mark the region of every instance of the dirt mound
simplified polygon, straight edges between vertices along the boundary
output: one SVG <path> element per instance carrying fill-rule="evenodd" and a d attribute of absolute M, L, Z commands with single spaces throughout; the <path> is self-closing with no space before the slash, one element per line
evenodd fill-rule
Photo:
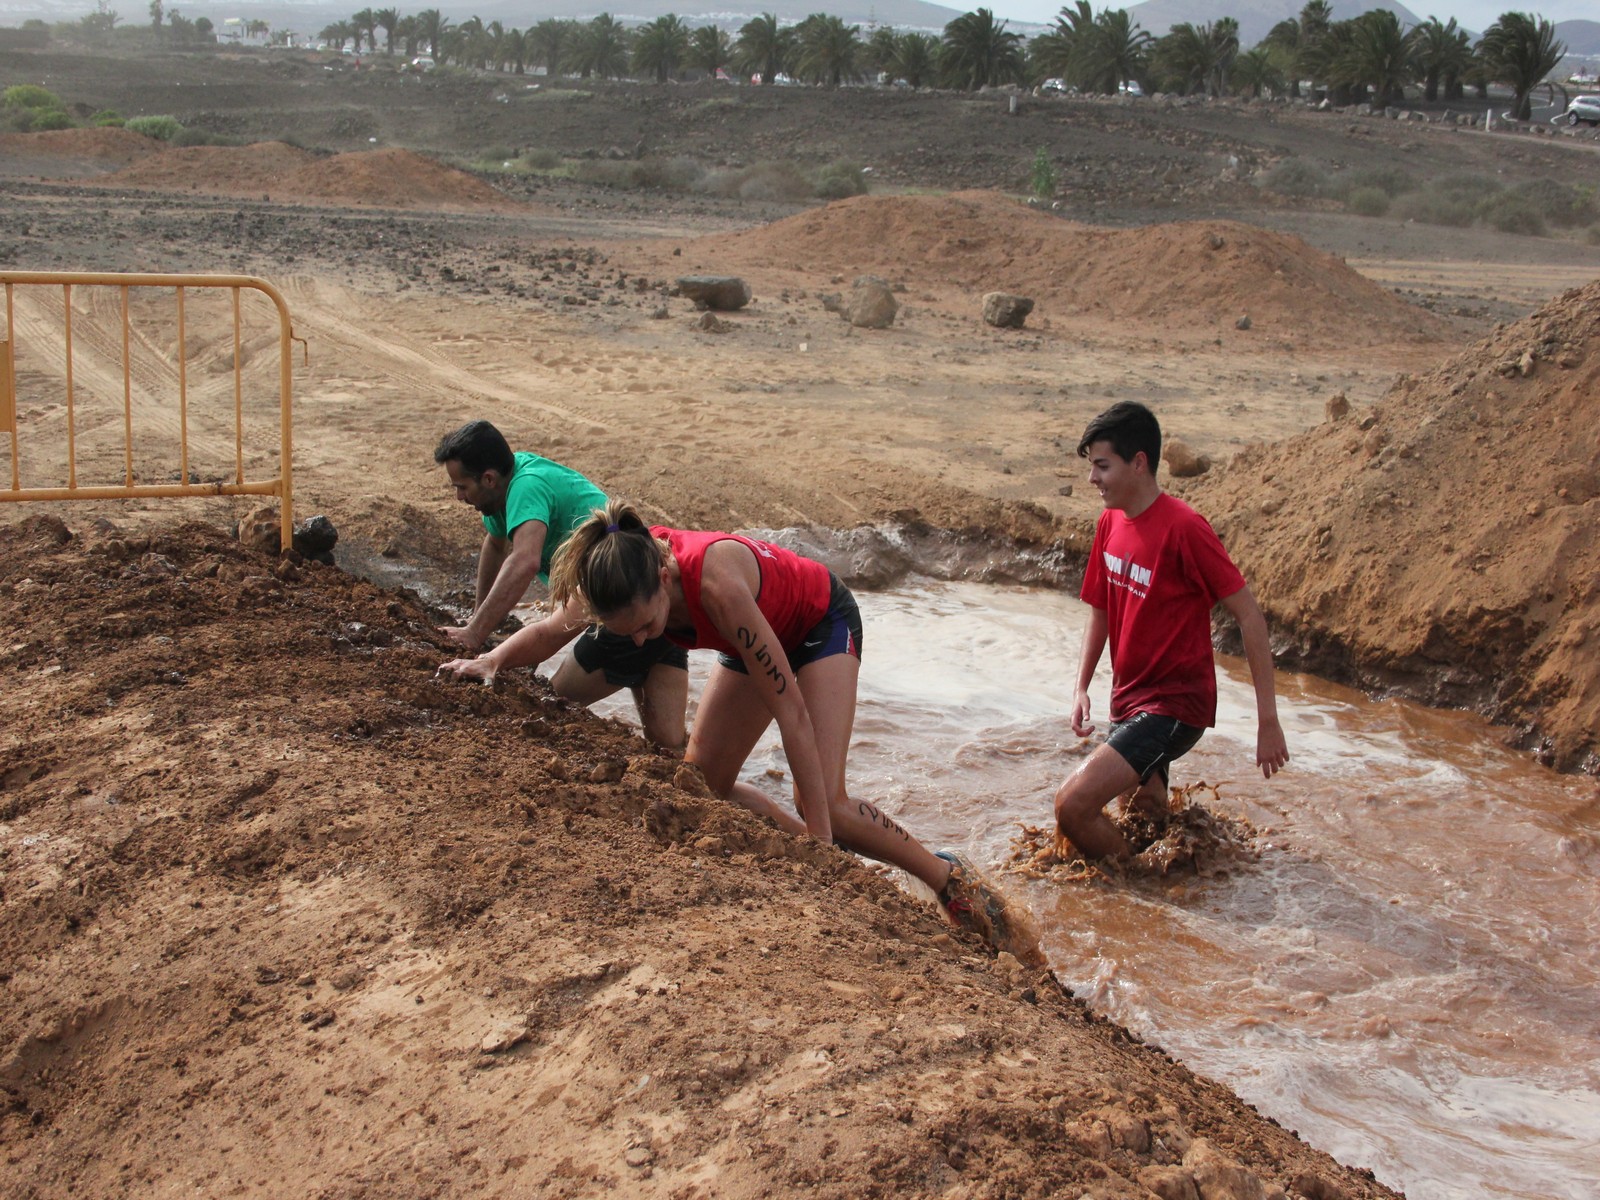
<path fill-rule="evenodd" d="M 500 208 L 512 204 L 505 196 L 470 175 L 410 151 L 394 149 L 346 153 L 323 158 L 280 142 L 265 142 L 243 147 L 194 147 L 169 149 L 100 180 L 106 185 L 142 187 L 233 195 L 269 195 L 281 201 L 364 207 L 469 209 Z"/>
<path fill-rule="evenodd" d="M 408 150 L 388 149 L 365 152 L 346 153 L 315 161 L 295 173 L 290 194 L 300 194 L 326 202 L 379 207 L 467 208 L 506 207 L 511 202 L 489 185 L 465 173 Z"/>
<path fill-rule="evenodd" d="M 199 146 L 195 147 L 169 147 L 98 181 L 104 185 L 229 194 L 276 194 L 285 199 L 298 196 L 289 183 L 295 173 L 315 158 L 311 153 L 281 142 L 264 142 L 242 147 Z"/>
<path fill-rule="evenodd" d="M 1215 520 L 1278 626 L 1292 638 L 1282 657 L 1313 670 L 1356 679 L 1372 687 L 1396 685 L 1440 703 L 1477 707 L 1496 720 L 1521 726 L 1521 740 L 1555 765 L 1600 771 L 1595 715 L 1600 702 L 1600 426 L 1594 406 L 1600 391 L 1600 282 L 1568 292 L 1424 375 L 1402 377 L 1372 411 L 1342 416 L 1284 444 L 1251 449 L 1188 494 Z"/>
<path fill-rule="evenodd" d="M 331 569 L 253 556 L 215 528 L 191 525 L 146 536 L 103 527 L 76 538 L 57 520 L 35 517 L 0 530 L 0 664 L 24 686 L 0 689 L 0 1192 L 15 1197 L 185 1192 L 275 1197 L 290 1177 L 303 1194 L 751 1196 L 1038 1195 L 1101 1189 L 1196 1195 L 1197 1180 L 1227 1177 L 1237 1194 L 1392 1197 L 1081 1006 L 1047 974 L 989 956 L 849 855 L 786 835 L 705 794 L 697 776 L 627 732 L 510 678 L 493 689 L 438 683 L 432 618 L 416 602 Z"/>
<path fill-rule="evenodd" d="M 1013 291 L 1034 297 L 1041 316 L 1095 315 L 1115 320 L 1151 322 L 1151 328 L 1232 329 L 1244 314 L 1258 333 L 1296 340 L 1364 345 L 1441 338 L 1441 323 L 1369 281 L 1335 257 L 1316 250 L 1294 237 L 1228 221 L 1183 222 L 1122 230 L 1085 226 L 1034 210 L 993 192 L 963 192 L 945 196 L 863 196 L 841 201 L 752 230 L 698 239 L 695 248 L 750 262 L 853 275 L 868 272 L 927 285 L 946 285 L 974 292 Z"/>
<path fill-rule="evenodd" d="M 166 147 L 159 141 L 123 128 L 84 128 L 16 134 L 0 134 L 0 155 L 38 156 L 51 155 L 84 159 L 94 159 L 109 163 L 129 163 L 162 151 Z"/>

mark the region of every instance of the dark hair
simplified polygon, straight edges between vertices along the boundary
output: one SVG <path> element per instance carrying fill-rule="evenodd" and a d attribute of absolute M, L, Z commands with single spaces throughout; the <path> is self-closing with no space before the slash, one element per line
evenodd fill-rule
<path fill-rule="evenodd" d="M 1102 412 L 1088 424 L 1077 448 L 1078 456 L 1088 458 L 1090 448 L 1095 442 L 1107 441 L 1118 456 L 1130 464 L 1138 453 L 1144 452 L 1152 478 L 1156 473 L 1160 459 L 1162 437 L 1159 423 L 1150 409 L 1135 401 L 1122 401 Z"/>
<path fill-rule="evenodd" d="M 486 470 L 494 469 L 507 478 L 515 471 L 515 458 L 507 441 L 496 427 L 484 420 L 476 420 L 467 423 L 441 439 L 434 452 L 435 462 L 441 465 L 453 460 L 460 463 L 462 470 L 473 479 L 480 479 Z"/>
<path fill-rule="evenodd" d="M 612 498 L 573 531 L 556 553 L 549 574 L 551 596 L 558 606 L 579 595 L 591 614 L 602 619 L 638 601 L 652 599 L 660 588 L 660 570 L 670 557 L 670 547 L 655 538 L 639 513 L 624 500 Z"/>

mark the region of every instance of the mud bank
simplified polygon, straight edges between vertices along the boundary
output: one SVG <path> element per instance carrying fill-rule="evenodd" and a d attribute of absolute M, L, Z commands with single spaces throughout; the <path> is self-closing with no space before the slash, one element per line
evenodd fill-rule
<path fill-rule="evenodd" d="M 379 1189 L 392 1196 L 634 1193 L 638 1195 L 1046 1195 L 1066 1186 L 1106 1196 L 1187 1195 L 1207 1179 L 1233 1195 L 1392 1196 L 1075 1002 L 1050 976 L 990 957 L 881 875 L 832 850 L 793 840 L 702 794 L 696 778 L 619 726 L 570 709 L 525 680 L 491 690 L 439 685 L 428 614 L 410 600 L 328 568 L 253 557 L 212 527 L 68 533 L 56 520 L 34 518 L 0 532 L 0 617 L 8 631 L 0 709 L 0 959 L 6 963 L 0 1024 L 0 1183 L 15 1197 L 181 1188 L 270 1196 L 288 1176 L 307 1192 Z"/>

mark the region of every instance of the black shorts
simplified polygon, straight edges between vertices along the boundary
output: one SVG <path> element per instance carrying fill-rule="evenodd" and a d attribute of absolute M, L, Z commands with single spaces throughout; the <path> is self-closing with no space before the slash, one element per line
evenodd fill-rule
<path fill-rule="evenodd" d="M 585 672 L 603 671 L 606 682 L 615 686 L 634 688 L 642 686 L 651 669 L 659 664 L 687 671 L 687 651 L 663 637 L 648 640 L 637 646 L 631 637 L 625 637 L 611 633 L 599 625 L 592 625 L 579 637 L 572 650 L 574 659 Z"/>
<path fill-rule="evenodd" d="M 1168 765 L 1193 748 L 1205 730 L 1159 714 L 1140 712 L 1121 722 L 1113 722 L 1106 743 L 1127 761 L 1139 775 L 1142 784 L 1154 773 L 1159 773 L 1164 785 L 1168 780 Z"/>
<path fill-rule="evenodd" d="M 829 606 L 821 620 L 807 632 L 799 645 L 786 651 L 792 670 L 798 675 L 802 668 L 814 662 L 839 654 L 849 654 L 860 660 L 863 634 L 859 607 L 852 593 L 838 578 L 830 573 L 831 584 Z M 740 673 L 748 673 L 744 663 L 738 656 L 719 652 L 718 659 L 722 665 Z"/>

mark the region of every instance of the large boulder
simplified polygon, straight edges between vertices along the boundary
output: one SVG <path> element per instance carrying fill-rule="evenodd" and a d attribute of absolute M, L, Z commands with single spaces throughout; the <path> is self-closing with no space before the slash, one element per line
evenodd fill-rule
<path fill-rule="evenodd" d="M 997 328 L 1023 328 L 1026 319 L 1036 304 L 1032 298 L 997 291 L 988 293 L 983 298 L 982 316 L 985 322 Z"/>
<path fill-rule="evenodd" d="M 877 329 L 887 328 L 893 324 L 899 307 L 888 282 L 879 277 L 864 275 L 855 280 L 851 294 L 845 304 L 842 315 L 852 326 Z"/>
<path fill-rule="evenodd" d="M 753 295 L 749 285 L 740 277 L 703 275 L 679 277 L 677 286 L 681 294 L 705 309 L 724 311 L 734 311 L 742 308 L 750 302 Z"/>

